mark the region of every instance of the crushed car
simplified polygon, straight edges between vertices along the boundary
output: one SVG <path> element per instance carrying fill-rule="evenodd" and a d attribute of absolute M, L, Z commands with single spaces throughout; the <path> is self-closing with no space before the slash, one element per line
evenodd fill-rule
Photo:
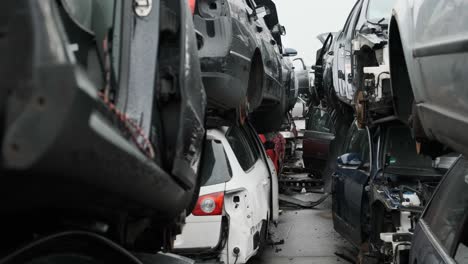
<path fill-rule="evenodd" d="M 361 258 L 378 263 L 407 263 L 414 229 L 419 218 L 448 167 L 439 165 L 455 160 L 449 157 L 440 157 L 445 162 L 439 162 L 437 167 L 430 157 L 418 155 L 414 147 L 414 141 L 409 128 L 399 122 L 376 126 L 371 128 L 360 128 L 357 119 L 349 130 L 341 155 L 337 158 L 336 167 L 333 177 L 333 220 L 335 230 L 346 238 L 361 250 Z"/>
<path fill-rule="evenodd" d="M 267 242 L 269 225 L 277 221 L 279 213 L 278 200 L 278 184 L 277 173 L 272 162 L 267 156 L 261 142 L 254 129 L 247 125 L 242 127 L 224 127 L 208 130 L 206 148 L 213 149 L 212 154 L 206 156 L 203 162 L 202 186 L 197 204 L 189 217 L 181 235 L 178 236 L 175 242 L 175 252 L 203 261 L 221 261 L 221 263 L 245 263 L 256 254 L 261 248 L 265 247 Z"/>
<path fill-rule="evenodd" d="M 468 4 L 465 0 L 452 5 L 442 5 L 438 2 L 433 0 L 421 1 L 397 1 L 394 7 L 390 23 L 389 41 L 390 53 L 390 65 L 392 92 L 395 98 L 395 110 L 397 117 L 411 127 L 416 138 L 418 151 L 426 155 L 437 156 L 447 151 L 446 146 L 464 154 L 468 154 L 468 139 L 465 132 L 468 128 L 468 108 L 466 102 L 467 95 L 465 89 L 468 78 L 466 71 L 466 60 L 468 55 L 465 44 L 466 32 L 462 26 L 468 17 Z M 409 10 L 419 10 L 413 13 Z"/>
<path fill-rule="evenodd" d="M 465 157 L 461 156 L 454 164 L 441 182 L 427 206 L 423 214 L 414 228 L 415 229 L 412 241 L 412 247 L 409 256 L 409 262 L 404 263 L 468 263 L 468 223 L 467 219 L 468 213 L 468 193 L 466 192 L 468 185 L 466 176 L 468 173 L 468 163 Z"/>
<path fill-rule="evenodd" d="M 339 105 L 351 106 L 356 113 L 357 119 L 361 127 L 367 125 L 395 119 L 393 107 L 393 100 L 390 84 L 388 41 L 388 27 L 391 15 L 391 10 L 395 0 L 380 1 L 376 0 L 358 0 L 354 6 L 342 30 L 334 39 L 332 56 L 333 60 L 332 67 L 334 96 L 329 100 L 336 100 Z"/>
<path fill-rule="evenodd" d="M 140 1 L 106 0 L 46 0 L 42 1 L 16 1 L 8 3 L 0 11 L 2 34 L 2 56 L 1 71 L 10 77 L 2 80 L 5 93 L 0 96 L 1 131 L 2 217 L 0 263 L 76 262 L 99 263 L 192 263 L 188 260 L 154 252 L 171 250 L 175 235 L 181 232 L 186 213 L 191 211 L 198 198 L 200 159 L 202 155 L 202 143 L 205 136 L 205 92 L 202 84 L 195 31 L 187 2 L 182 0 L 165 0 L 144 4 Z"/>
<path fill-rule="evenodd" d="M 281 116 L 285 113 L 286 105 L 286 93 L 282 80 L 282 54 L 279 44 L 272 34 L 285 34 L 284 28 L 277 23 L 273 25 L 266 22 L 270 19 L 276 21 L 277 17 L 271 8 L 274 4 L 270 1 L 269 7 L 265 5 L 261 5 L 252 0 L 243 1 L 225 0 L 196 0 L 194 4 L 194 14 L 193 18 L 196 30 L 204 36 L 202 46 L 199 52 L 203 81 L 207 94 L 209 111 L 217 115 L 242 122 L 246 119 L 248 114 L 252 115 L 251 120 L 260 133 L 276 131 L 282 122 L 271 118 L 273 112 Z"/>

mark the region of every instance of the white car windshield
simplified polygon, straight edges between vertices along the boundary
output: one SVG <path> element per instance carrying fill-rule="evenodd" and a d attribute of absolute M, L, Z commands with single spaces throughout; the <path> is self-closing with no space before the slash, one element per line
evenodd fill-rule
<path fill-rule="evenodd" d="M 395 1 L 396 0 L 371 0 L 368 7 L 367 14 L 367 19 L 372 22 L 376 23 L 379 22 L 384 22 L 381 20 L 385 20 L 388 21 L 388 20 L 391 16 L 392 9 L 394 5 Z"/>

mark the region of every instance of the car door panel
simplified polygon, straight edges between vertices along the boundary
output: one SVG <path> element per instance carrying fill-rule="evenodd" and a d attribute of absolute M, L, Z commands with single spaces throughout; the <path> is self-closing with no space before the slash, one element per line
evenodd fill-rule
<path fill-rule="evenodd" d="M 303 146 L 303 157 L 307 159 L 322 160 L 327 160 L 329 156 L 329 150 L 331 141 L 336 137 L 333 134 L 314 131 L 307 131 L 304 133 Z"/>
<path fill-rule="evenodd" d="M 336 231 L 349 240 L 358 247 L 362 244 L 362 223 L 361 219 L 363 214 L 363 204 L 365 191 L 365 187 L 369 180 L 369 169 L 364 170 L 357 167 L 352 167 L 345 165 L 341 165 L 337 164 L 337 168 L 333 176 L 333 187 L 334 205 L 333 209 L 334 219 L 334 224 Z M 362 165 L 368 164 L 371 155 L 370 148 L 370 140 L 368 130 L 358 128 L 354 123 L 349 130 L 343 150 L 343 154 L 360 154 Z"/>
<path fill-rule="evenodd" d="M 369 174 L 365 171 L 354 169 L 338 168 L 334 176 L 337 179 L 335 187 L 335 195 L 339 195 L 336 199 L 337 204 L 339 204 L 338 209 L 336 213 L 342 223 L 339 223 L 342 228 L 337 231 L 343 236 L 348 238 L 356 245 L 360 245 L 362 242 L 361 220 L 364 189 L 369 179 Z"/>

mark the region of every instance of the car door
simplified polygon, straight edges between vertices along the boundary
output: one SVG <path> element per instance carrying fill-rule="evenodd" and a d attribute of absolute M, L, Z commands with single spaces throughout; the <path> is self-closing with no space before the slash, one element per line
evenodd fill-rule
<path fill-rule="evenodd" d="M 318 107 L 314 107 L 309 110 L 306 119 L 306 131 L 304 132 L 303 143 L 303 159 L 305 167 L 321 173 L 325 167 L 327 161 L 329 157 L 330 147 L 331 142 L 335 139 L 333 122 L 329 112 L 322 108 Z"/>
<path fill-rule="evenodd" d="M 344 146 L 343 155 L 338 158 L 336 171 L 333 175 L 333 216 L 335 230 L 354 244 L 359 247 L 362 243 L 361 220 L 364 189 L 368 181 L 370 173 L 371 154 L 369 130 L 365 129 L 359 129 L 355 121 L 350 128 Z M 359 159 L 361 165 L 356 165 L 352 163 L 353 159 Z M 350 162 L 345 162 L 345 159 L 350 159 Z"/>
<path fill-rule="evenodd" d="M 354 27 L 359 16 L 363 0 L 357 1 L 350 14 L 342 31 L 338 37 L 337 42 L 335 46 L 335 61 L 334 65 L 335 69 L 334 73 L 335 85 L 339 86 L 334 88 L 338 90 L 339 95 L 342 99 L 353 100 L 352 96 L 348 94 L 353 90 L 349 91 L 350 83 L 352 75 L 348 75 L 352 72 L 352 67 L 351 63 L 352 57 L 352 40 L 354 32 Z"/>
<path fill-rule="evenodd" d="M 460 158 L 450 170 L 443 179 L 418 223 L 413 240 L 410 255 L 410 263 L 468 263 L 468 192 L 465 191 L 468 189 L 468 161 L 464 158 Z"/>
<path fill-rule="evenodd" d="M 225 202 L 234 206 L 229 206 L 230 218 L 229 245 L 236 244 L 241 249 L 241 253 L 239 257 L 239 261 L 248 259 L 254 250 L 258 248 L 261 229 L 268 218 L 270 199 L 270 191 L 271 187 L 269 173 L 267 165 L 256 147 L 254 142 L 249 134 L 248 127 L 241 127 L 235 126 L 230 128 L 226 135 L 230 148 L 226 148 L 226 152 L 230 157 L 234 156 L 233 169 L 233 179 L 226 183 L 226 191 Z"/>
<path fill-rule="evenodd" d="M 278 177 L 279 171 L 276 170 L 273 160 L 269 158 L 264 147 L 264 145 L 253 127 L 249 124 L 248 130 L 251 138 L 255 145 L 258 150 L 261 157 L 259 158 L 263 159 L 267 167 L 269 174 L 269 184 L 267 185 L 262 184 L 266 191 L 267 191 L 269 207 L 270 211 L 270 219 L 277 222 L 279 217 L 279 202 L 278 197 L 279 193 L 278 192 L 279 188 L 278 181 Z M 278 152 L 277 155 L 281 155 Z M 269 187 L 269 190 L 266 189 Z"/>
<path fill-rule="evenodd" d="M 253 20 L 253 24 L 257 33 L 257 37 L 259 41 L 260 45 L 261 54 L 263 58 L 264 68 L 265 74 L 266 76 L 264 88 L 264 92 L 274 96 L 278 100 L 283 99 L 281 78 L 282 74 L 281 61 L 281 55 L 277 41 L 274 38 L 272 34 L 265 21 L 264 17 L 268 16 L 270 11 L 268 10 L 266 6 L 262 6 L 266 9 L 266 14 L 260 14 Z M 247 0 L 252 2 L 256 9 L 263 7 L 258 5 L 252 0 Z"/>

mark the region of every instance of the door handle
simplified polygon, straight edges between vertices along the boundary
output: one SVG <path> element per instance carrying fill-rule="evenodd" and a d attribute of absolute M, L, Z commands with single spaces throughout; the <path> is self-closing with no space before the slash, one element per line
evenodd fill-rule
<path fill-rule="evenodd" d="M 265 186 L 267 185 L 269 181 L 266 179 L 262 181 L 262 185 Z"/>
<path fill-rule="evenodd" d="M 342 43 L 340 43 L 339 46 L 339 48 L 344 48 L 344 44 Z"/>

